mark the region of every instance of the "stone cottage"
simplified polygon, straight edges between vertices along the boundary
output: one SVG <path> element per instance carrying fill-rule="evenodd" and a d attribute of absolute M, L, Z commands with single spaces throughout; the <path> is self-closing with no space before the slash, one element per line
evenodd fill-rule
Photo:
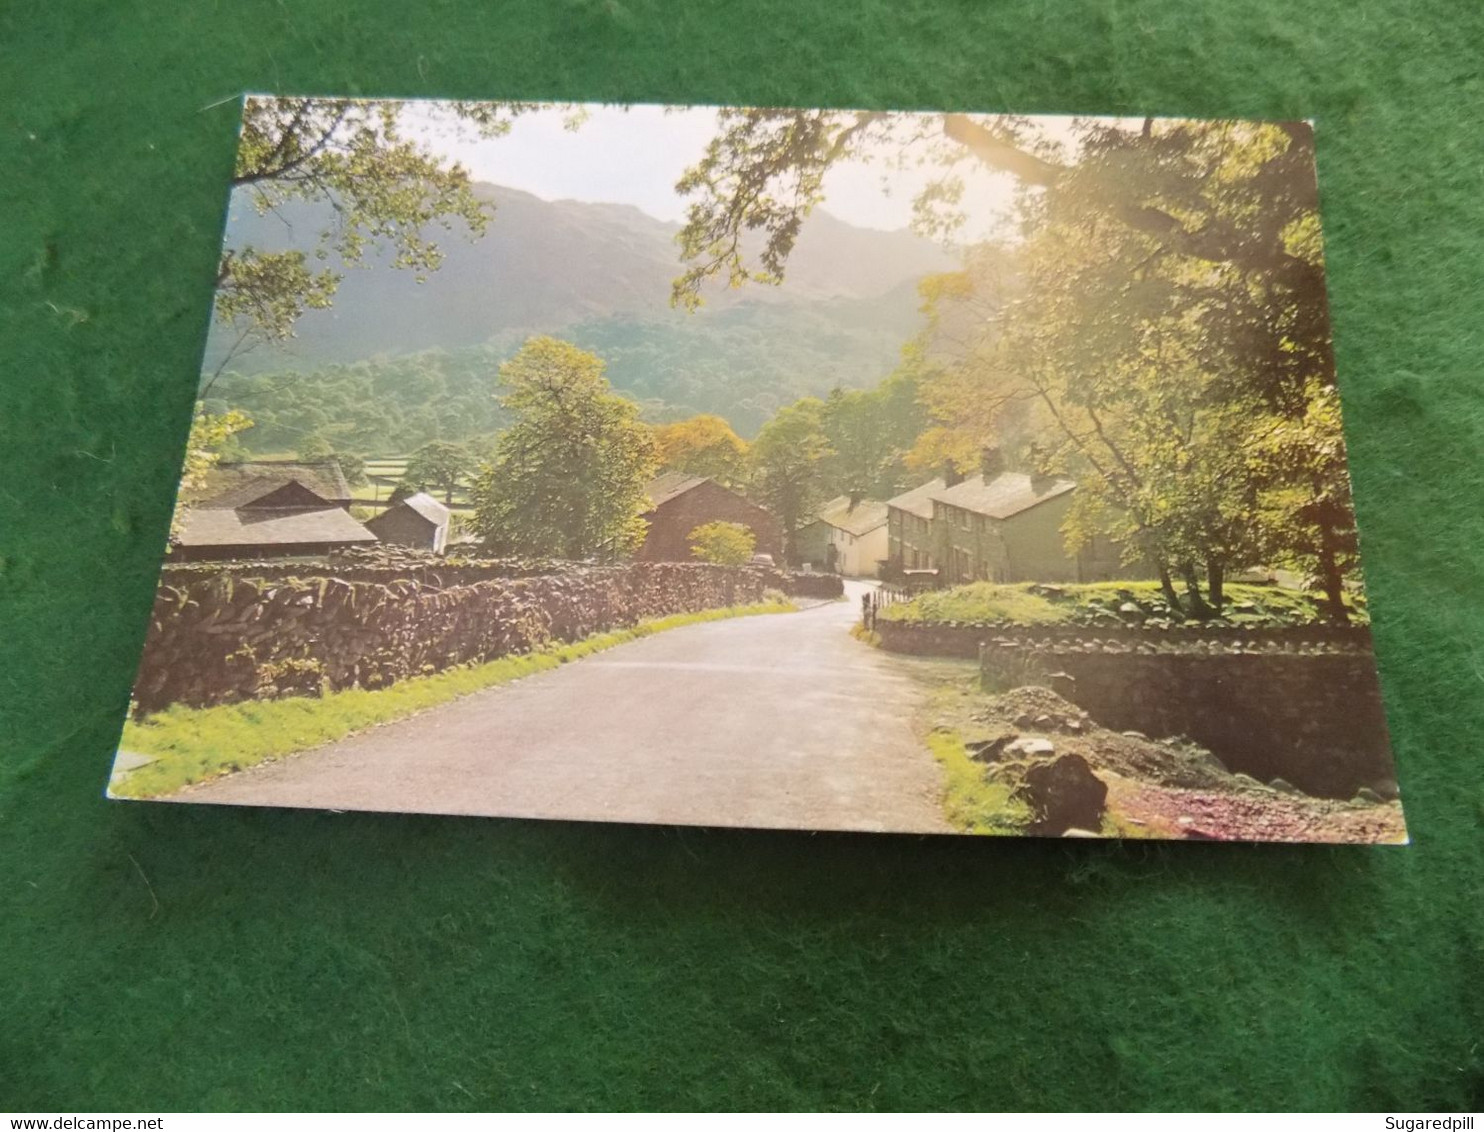
<path fill-rule="evenodd" d="M 882 563 L 888 558 L 888 505 L 884 502 L 866 499 L 859 493 L 838 496 L 821 507 L 814 522 L 801 529 L 797 537 L 800 557 L 819 568 L 853 577 L 877 576 Z"/>
<path fill-rule="evenodd" d="M 1077 485 L 1067 476 L 1041 475 L 1005 470 L 992 451 L 978 474 L 948 482 L 940 477 L 888 501 L 888 555 L 895 569 L 936 569 L 943 585 L 977 581 L 1010 582 L 1089 582 L 1136 576 L 1121 564 L 1117 547 L 1103 539 L 1073 554 L 1067 550 L 1062 530 Z"/>

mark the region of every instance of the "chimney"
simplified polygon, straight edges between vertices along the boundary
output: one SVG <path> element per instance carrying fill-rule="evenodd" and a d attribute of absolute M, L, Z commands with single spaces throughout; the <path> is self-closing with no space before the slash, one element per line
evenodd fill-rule
<path fill-rule="evenodd" d="M 942 477 L 946 487 L 953 487 L 964 481 L 964 475 L 958 470 L 957 465 L 951 460 L 947 460 L 943 466 Z"/>
<path fill-rule="evenodd" d="M 865 493 L 860 487 L 851 488 L 848 494 L 849 500 L 849 509 L 852 510 L 861 503 Z"/>
<path fill-rule="evenodd" d="M 1002 451 L 998 446 L 987 446 L 981 450 L 980 470 L 985 482 L 990 482 L 1006 470 L 1005 462 Z"/>

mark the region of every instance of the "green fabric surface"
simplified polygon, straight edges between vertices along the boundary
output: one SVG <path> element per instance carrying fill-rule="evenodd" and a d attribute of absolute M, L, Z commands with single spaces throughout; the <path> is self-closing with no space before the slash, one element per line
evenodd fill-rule
<path fill-rule="evenodd" d="M 1484 782 L 1484 634 L 1481 338 L 1484 267 L 1484 8 L 1443 0 L 1192 3 L 1188 0 L 733 2 L 166 3 L 14 0 L 0 8 L 0 893 L 0 1109 L 80 1110 L 460 1108 L 1455 1108 L 1484 1105 Z M 108 803 L 101 796 L 148 613 L 205 332 L 241 90 L 299 93 L 714 102 L 1316 118 L 1338 356 L 1385 691 L 1414 845 L 1400 849 L 818 836 Z"/>

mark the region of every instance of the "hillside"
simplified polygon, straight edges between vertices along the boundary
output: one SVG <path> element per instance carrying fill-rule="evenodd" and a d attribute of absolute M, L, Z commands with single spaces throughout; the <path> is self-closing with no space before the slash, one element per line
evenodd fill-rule
<path fill-rule="evenodd" d="M 242 373 L 288 368 L 301 369 L 436 348 L 453 349 L 480 344 L 504 332 L 555 333 L 585 321 L 629 316 L 651 320 L 672 318 L 676 325 L 720 311 L 761 304 L 802 307 L 845 300 L 875 300 L 892 313 L 914 312 L 917 301 L 910 285 L 925 274 L 951 269 L 955 262 L 933 244 L 909 233 L 855 228 L 819 210 L 803 228 L 784 285 L 732 291 L 720 286 L 710 289 L 702 313 L 691 316 L 669 310 L 671 280 L 681 271 L 674 238 L 680 228 L 623 205 L 544 201 L 526 192 L 480 184 L 476 194 L 495 205 L 494 217 L 483 239 L 471 240 L 463 227 L 435 236 L 446 257 L 441 268 L 420 284 L 412 273 L 388 268 L 383 257 L 372 252 L 361 267 L 347 269 L 332 310 L 309 312 L 299 323 L 295 340 L 281 348 L 261 347 L 231 362 Z M 329 205 L 292 202 L 261 216 L 240 196 L 233 199 L 227 225 L 226 246 L 276 250 L 307 246 L 313 236 L 335 222 Z M 230 334 L 213 335 L 203 368 L 214 372 Z"/>
<path fill-rule="evenodd" d="M 675 226 L 628 206 L 545 200 L 514 190 L 481 184 L 477 191 L 497 207 L 486 237 L 470 242 L 464 232 L 439 236 L 446 260 L 423 284 L 369 255 L 367 265 L 347 270 L 332 310 L 307 313 L 290 343 L 237 355 L 209 391 L 212 405 L 246 407 L 260 425 L 241 439 L 255 451 L 293 449 L 306 432 L 327 429 L 364 452 L 404 451 L 432 437 L 472 438 L 498 427 L 494 380 L 498 365 L 534 333 L 559 335 L 605 357 L 613 386 L 643 404 L 647 418 L 659 421 L 701 412 L 719 413 L 750 436 L 780 404 L 836 387 L 872 386 L 896 366 L 901 346 L 921 326 L 917 280 L 956 265 L 940 248 L 911 234 L 857 228 L 819 211 L 804 225 L 783 286 L 711 289 L 695 314 L 670 309 L 670 285 L 679 268 Z M 238 199 L 229 217 L 227 244 L 272 250 L 300 246 L 330 222 L 328 208 L 296 204 L 262 217 Z M 203 367 L 210 374 L 220 365 L 227 335 L 213 335 Z"/>

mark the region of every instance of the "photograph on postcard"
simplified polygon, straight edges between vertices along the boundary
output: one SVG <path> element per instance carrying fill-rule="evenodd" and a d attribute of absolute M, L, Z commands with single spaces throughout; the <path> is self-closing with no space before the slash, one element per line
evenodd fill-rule
<path fill-rule="evenodd" d="M 1313 129 L 1311 123 L 818 109 L 369 100 L 246 96 L 204 359 L 164 562 L 109 796 L 144 800 L 779 829 L 1401 844 L 1407 840 L 1370 637 L 1326 297 Z"/>

